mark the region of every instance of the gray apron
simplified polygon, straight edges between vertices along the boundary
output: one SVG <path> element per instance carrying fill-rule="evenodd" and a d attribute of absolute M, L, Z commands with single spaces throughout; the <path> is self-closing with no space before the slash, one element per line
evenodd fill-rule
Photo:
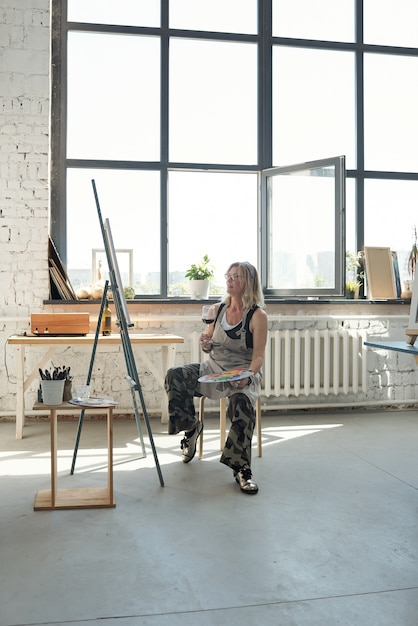
<path fill-rule="evenodd" d="M 236 334 L 237 338 L 232 338 L 227 335 L 221 324 L 221 320 L 226 314 L 226 307 L 224 307 L 219 316 L 216 322 L 212 340 L 212 349 L 207 360 L 203 361 L 200 366 L 200 376 L 214 373 L 218 373 L 240 367 L 248 368 L 251 364 L 253 351 L 252 348 L 247 348 L 245 324 L 249 310 L 245 311 L 242 322 L 241 328 Z M 231 386 L 229 382 L 215 383 L 198 383 L 197 391 L 208 398 L 217 399 L 238 393 L 245 394 L 250 400 L 253 407 L 261 392 L 261 373 L 259 372 L 251 377 L 251 384 L 239 390 Z"/>

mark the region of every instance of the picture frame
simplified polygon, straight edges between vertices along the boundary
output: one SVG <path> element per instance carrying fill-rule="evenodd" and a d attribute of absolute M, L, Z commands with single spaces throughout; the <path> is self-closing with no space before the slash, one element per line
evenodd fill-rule
<path fill-rule="evenodd" d="M 390 247 L 365 247 L 364 251 L 366 276 L 369 299 L 373 300 L 397 300 L 397 290 L 395 278 L 394 265 L 392 253 Z"/>
<path fill-rule="evenodd" d="M 116 248 L 115 252 L 119 260 L 119 271 L 121 271 L 121 263 L 123 268 L 128 264 L 128 281 L 127 286 L 134 287 L 133 249 L 129 248 Z M 98 261 L 104 259 L 107 265 L 106 250 L 103 248 L 92 248 L 92 282 L 94 282 L 94 278 L 97 274 L 98 266 Z M 103 270 L 104 272 L 108 271 L 107 266 Z"/>

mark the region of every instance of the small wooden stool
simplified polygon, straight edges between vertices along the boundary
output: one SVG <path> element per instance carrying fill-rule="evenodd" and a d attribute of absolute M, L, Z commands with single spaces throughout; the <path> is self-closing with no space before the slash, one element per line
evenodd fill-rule
<path fill-rule="evenodd" d="M 113 405 L 105 403 L 99 407 L 94 407 L 64 403 L 60 405 L 46 405 L 42 403 L 35 403 L 34 410 L 48 409 L 50 413 L 51 459 L 51 489 L 37 491 L 34 508 L 35 511 L 44 510 L 100 508 L 112 508 L 116 506 L 113 493 Z M 77 409 L 78 405 L 81 409 L 96 408 L 105 409 L 107 416 L 108 469 L 107 486 L 103 488 L 83 488 L 57 489 L 57 415 L 61 410 Z"/>

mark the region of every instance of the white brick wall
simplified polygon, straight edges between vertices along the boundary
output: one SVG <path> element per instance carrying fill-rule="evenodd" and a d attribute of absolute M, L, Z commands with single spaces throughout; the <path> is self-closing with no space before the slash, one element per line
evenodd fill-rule
<path fill-rule="evenodd" d="M 13 414 L 16 402 L 15 360 L 13 347 L 4 347 L 8 336 L 27 329 L 30 312 L 40 312 L 49 293 L 47 262 L 49 188 L 48 183 L 49 169 L 50 4 L 49 0 L 0 0 L 0 304 L 0 350 L 4 358 L 0 359 L 0 415 Z M 394 353 L 387 355 L 370 351 L 368 357 L 370 388 L 367 397 L 359 399 L 366 403 L 391 399 L 410 401 L 416 397 L 417 381 L 417 369 L 410 358 Z M 122 377 L 125 371 L 122 355 L 107 354 L 99 358 L 95 372 L 95 388 L 121 394 L 122 407 L 132 408 L 132 403 Z M 149 331 L 177 333 L 186 337 L 202 328 L 198 317 L 193 323 L 185 323 L 185 318 L 167 317 L 165 321 L 150 323 Z M 398 339 L 403 336 L 407 323 L 406 319 L 387 324 L 387 314 L 380 320 L 374 320 L 366 325 L 373 337 Z M 148 411 L 158 410 L 163 395 L 151 374 L 138 365 Z M 66 350 L 59 364 L 70 364 L 79 380 L 86 375 L 90 355 Z M 179 349 L 179 362 L 187 362 L 190 358 L 189 342 Z M 36 381 L 29 390 L 27 407 L 36 399 Z M 317 314 L 311 313 L 310 321 L 299 321 L 300 327 L 306 322 L 310 327 Z M 343 407 L 358 398 L 339 399 Z M 307 316 L 308 305 L 299 307 L 300 315 Z M 313 402 L 327 403 L 327 398 L 317 398 Z M 34 363 L 34 355 L 30 355 L 28 366 Z"/>
<path fill-rule="evenodd" d="M 0 315 L 13 317 L 28 316 L 31 310 L 42 310 L 42 300 L 48 295 L 47 249 L 48 221 L 49 100 L 50 24 L 49 0 L 20 0 L 18 4 L 9 0 L 0 0 L 0 108 L 2 119 L 0 133 Z"/>

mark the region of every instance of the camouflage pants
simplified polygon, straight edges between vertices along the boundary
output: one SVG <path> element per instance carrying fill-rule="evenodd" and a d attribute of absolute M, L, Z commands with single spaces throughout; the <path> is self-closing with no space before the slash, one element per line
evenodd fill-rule
<path fill-rule="evenodd" d="M 198 421 L 194 405 L 194 397 L 201 395 L 197 390 L 200 367 L 198 363 L 169 368 L 165 380 L 165 387 L 168 397 L 169 423 L 168 428 L 169 434 L 176 434 L 182 431 L 189 431 L 194 429 Z M 237 471 L 246 467 L 251 467 L 251 445 L 255 422 L 255 414 L 254 409 L 248 397 L 244 394 L 237 392 L 228 397 L 227 417 L 231 420 L 231 425 L 220 462 Z"/>

